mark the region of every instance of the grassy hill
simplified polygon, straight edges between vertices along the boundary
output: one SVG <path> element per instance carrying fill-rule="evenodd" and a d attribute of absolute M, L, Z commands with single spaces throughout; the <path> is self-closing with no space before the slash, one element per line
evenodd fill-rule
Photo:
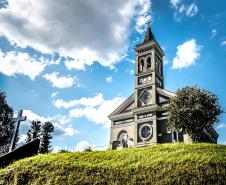
<path fill-rule="evenodd" d="M 0 185 L 7 184 L 16 184 L 20 185 L 31 184 L 61 184 L 59 185 L 73 184 L 157 184 L 161 185 L 166 184 L 226 184 L 226 146 L 221 145 L 203 144 L 163 144 L 144 148 L 126 149 L 117 151 L 81 152 L 62 153 L 54 154 L 40 155 L 18 161 L 7 167 L 0 170 Z"/>

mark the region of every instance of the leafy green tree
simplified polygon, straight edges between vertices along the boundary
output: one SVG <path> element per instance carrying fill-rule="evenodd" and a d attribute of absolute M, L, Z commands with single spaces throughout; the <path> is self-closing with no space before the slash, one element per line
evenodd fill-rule
<path fill-rule="evenodd" d="M 6 96 L 5 92 L 1 91 L 0 92 L 0 146 L 4 146 L 5 145 L 10 144 L 11 139 L 13 134 L 14 127 L 14 123 L 12 123 L 13 113 L 13 109 L 8 105 L 6 100 Z"/>
<path fill-rule="evenodd" d="M 41 136 L 42 136 L 40 146 L 40 153 L 48 153 L 52 151 L 51 144 L 50 146 L 51 142 L 52 137 L 53 139 L 52 132 L 54 132 L 54 127 L 52 123 L 50 122 L 45 122 L 42 127 Z"/>
<path fill-rule="evenodd" d="M 187 86 L 177 91 L 176 96 L 171 98 L 169 106 L 169 126 L 174 129 L 182 129 L 183 133 L 188 133 L 191 137 L 194 142 L 199 142 L 200 136 L 204 129 L 211 128 L 215 123 L 219 121 L 219 116 L 223 111 L 219 103 L 218 99 L 216 95 L 206 90 L 198 88 L 197 86 L 189 87 Z"/>
<path fill-rule="evenodd" d="M 32 121 L 31 123 L 31 127 L 28 131 L 27 134 L 26 143 L 27 143 L 35 139 L 40 139 L 41 131 L 41 122 L 37 120 L 36 121 Z"/>

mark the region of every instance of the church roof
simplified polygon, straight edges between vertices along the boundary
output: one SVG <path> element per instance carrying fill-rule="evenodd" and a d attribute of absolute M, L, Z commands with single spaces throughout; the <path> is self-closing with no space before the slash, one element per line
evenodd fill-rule
<path fill-rule="evenodd" d="M 153 40 L 155 40 L 154 36 L 150 27 L 148 25 L 145 37 L 143 43 L 145 43 L 149 42 Z"/>
<path fill-rule="evenodd" d="M 135 107 L 135 94 L 133 93 L 130 97 L 126 99 L 123 103 L 112 112 L 108 117 L 111 119 L 112 117 L 113 116 L 125 113 L 128 113 L 132 111 Z M 160 94 L 169 98 L 174 97 L 176 94 L 167 90 L 160 88 L 156 88 L 158 94 Z"/>
<path fill-rule="evenodd" d="M 110 114 L 109 117 L 119 114 L 127 112 L 129 112 L 134 108 L 135 94 L 133 93 L 130 97 L 126 99 L 123 103 Z"/>

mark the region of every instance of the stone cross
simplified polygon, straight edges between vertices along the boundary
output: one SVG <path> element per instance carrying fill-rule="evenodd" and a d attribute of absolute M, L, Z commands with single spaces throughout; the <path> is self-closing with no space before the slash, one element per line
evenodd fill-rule
<path fill-rule="evenodd" d="M 19 110 L 18 113 L 17 117 L 15 118 L 13 118 L 12 123 L 13 121 L 16 125 L 14 130 L 13 135 L 11 142 L 9 151 L 11 152 L 13 149 L 14 151 L 16 139 L 19 129 L 20 123 L 21 121 L 25 121 L 27 118 L 26 116 L 22 116 L 23 112 L 23 110 Z"/>

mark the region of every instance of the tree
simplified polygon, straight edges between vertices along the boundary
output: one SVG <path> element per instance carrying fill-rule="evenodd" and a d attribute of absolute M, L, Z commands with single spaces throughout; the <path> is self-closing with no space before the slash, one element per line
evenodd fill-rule
<path fill-rule="evenodd" d="M 35 139 L 39 139 L 41 134 L 41 122 L 37 120 L 38 121 L 32 121 L 31 123 L 31 127 L 28 131 L 27 134 L 26 143 L 30 142 L 30 141 Z"/>
<path fill-rule="evenodd" d="M 169 106 L 169 126 L 174 129 L 182 129 L 183 133 L 188 133 L 191 137 L 194 142 L 198 142 L 200 138 L 199 138 L 201 134 L 204 130 L 213 127 L 214 123 L 219 121 L 219 117 L 223 110 L 219 104 L 218 99 L 216 95 L 206 90 L 198 88 L 196 85 L 192 87 L 185 87 L 177 91 L 176 96 L 171 98 Z"/>
<path fill-rule="evenodd" d="M 40 146 L 40 153 L 48 153 L 52 151 L 51 144 L 50 146 L 51 142 L 52 137 L 53 138 L 51 134 L 53 131 L 54 133 L 54 127 L 52 123 L 50 122 L 45 122 L 42 127 L 41 135 L 42 135 Z"/>
<path fill-rule="evenodd" d="M 0 92 L 0 146 L 4 146 L 5 145 L 10 144 L 11 139 L 13 134 L 14 127 L 14 123 L 12 122 L 13 114 L 13 109 L 8 105 L 6 100 L 6 96 L 5 92 L 1 91 Z"/>

